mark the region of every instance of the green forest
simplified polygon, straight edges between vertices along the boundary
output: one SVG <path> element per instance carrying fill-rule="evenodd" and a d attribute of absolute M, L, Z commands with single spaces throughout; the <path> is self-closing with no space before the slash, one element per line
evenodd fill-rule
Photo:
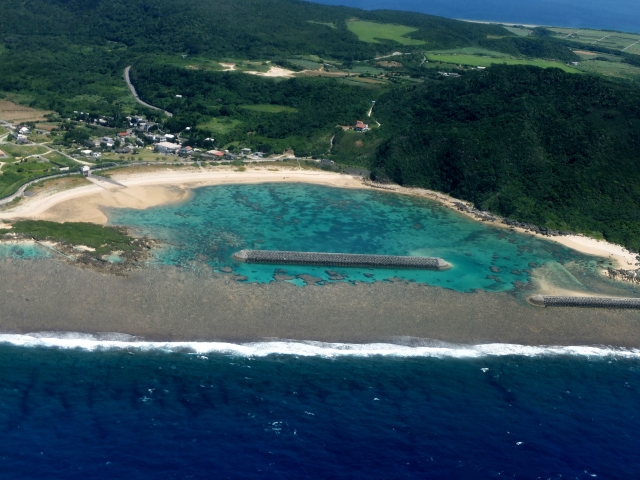
<path fill-rule="evenodd" d="M 375 175 L 403 184 L 439 190 L 473 202 L 481 208 L 520 220 L 557 229 L 603 235 L 606 239 L 636 249 L 640 249 L 640 90 L 636 87 L 591 76 L 567 74 L 558 69 L 542 69 L 525 66 L 494 66 L 483 71 L 452 81 L 433 82 L 416 87 L 389 91 L 380 98 L 376 107 L 377 118 L 391 130 L 371 161 Z"/>
<path fill-rule="evenodd" d="M 215 137 L 217 146 L 246 146 L 269 154 L 292 148 L 298 156 L 327 156 L 339 162 L 364 166 L 377 179 L 440 190 L 475 203 L 479 207 L 516 219 L 562 230 L 584 232 L 640 250 L 640 85 L 635 80 L 609 79 L 590 73 L 565 73 L 559 69 L 497 64 L 484 70 L 428 61 L 425 52 L 494 52 L 520 59 L 540 59 L 566 63 L 582 60 L 571 48 L 599 51 L 629 66 L 640 66 L 639 56 L 555 38 L 545 28 L 535 28 L 529 37 L 520 37 L 497 25 L 476 24 L 409 12 L 362 10 L 321 5 L 295 0 L 181 0 L 3 0 L 0 4 L 0 94 L 69 117 L 77 110 L 111 117 L 118 126 L 127 113 L 143 113 L 171 132 L 182 132 L 192 146 L 204 145 L 204 138 Z M 177 59 L 186 57 L 213 64 L 222 61 L 251 61 L 301 70 L 300 65 L 334 63 L 353 74 L 362 73 L 364 82 L 348 78 L 306 77 L 278 79 L 180 66 Z M 136 104 L 123 80 L 123 69 L 132 64 L 131 78 L 143 100 L 174 113 L 170 119 Z M 355 19 L 391 26 L 386 37 L 359 38 L 348 23 Z M 366 120 L 372 129 L 363 135 L 339 127 Z M 399 50 L 407 54 L 384 64 L 375 58 Z M 440 69 L 460 75 L 454 78 L 438 75 Z M 371 119 L 366 119 L 372 100 L 376 102 Z M 69 142 L 78 129 L 68 129 Z"/>

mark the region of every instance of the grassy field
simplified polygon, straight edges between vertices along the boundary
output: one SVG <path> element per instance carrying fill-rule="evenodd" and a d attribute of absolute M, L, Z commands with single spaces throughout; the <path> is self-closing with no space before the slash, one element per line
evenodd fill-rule
<path fill-rule="evenodd" d="M 347 23 L 348 29 L 356 35 L 360 41 L 371 43 L 382 43 L 378 40 L 391 40 L 404 45 L 421 45 L 425 43 L 424 41 L 408 38 L 404 36 L 418 29 L 401 25 L 385 24 L 356 20 Z"/>
<path fill-rule="evenodd" d="M 299 66 L 306 69 L 315 70 L 317 70 L 323 65 L 320 63 L 308 60 L 292 58 L 293 59 L 288 59 L 289 62 Z"/>
<path fill-rule="evenodd" d="M 519 27 L 505 26 L 504 28 L 509 31 L 519 36 L 527 36 L 532 35 L 533 31 L 527 28 L 523 27 Z"/>
<path fill-rule="evenodd" d="M 33 155 L 44 154 L 49 150 L 45 147 L 36 145 L 32 145 L 20 146 L 12 144 L 1 144 L 0 149 L 2 150 L 7 154 L 15 158 L 21 158 L 26 156 Z"/>
<path fill-rule="evenodd" d="M 47 159 L 52 163 L 58 166 L 78 167 L 78 163 L 71 159 L 57 152 L 52 151 L 42 156 Z"/>
<path fill-rule="evenodd" d="M 487 67 L 493 64 L 524 65 L 530 65 L 542 68 L 559 68 L 570 73 L 579 73 L 579 70 L 560 63 L 544 60 L 536 60 L 518 59 L 502 57 L 498 58 L 485 56 L 462 54 L 451 54 L 447 55 L 441 54 L 427 54 L 427 59 L 431 62 L 438 62 L 471 66 L 483 66 Z"/>
<path fill-rule="evenodd" d="M 62 191 L 72 189 L 78 187 L 91 185 L 92 183 L 83 176 L 78 175 L 59 178 L 46 179 L 36 183 L 27 188 L 27 191 L 35 193 L 39 193 L 48 190 Z"/>
<path fill-rule="evenodd" d="M 376 80 L 374 84 L 372 81 L 366 81 L 371 79 L 362 78 L 356 77 L 351 77 L 347 78 L 340 78 L 336 81 L 339 83 L 342 83 L 347 85 L 356 86 L 369 89 L 379 89 L 380 87 L 388 84 L 388 82 L 378 81 Z"/>
<path fill-rule="evenodd" d="M 640 79 L 640 68 L 624 63 L 617 61 L 603 61 L 594 59 L 592 60 L 582 61 L 578 68 L 582 71 L 590 73 L 599 74 L 604 76 L 636 80 Z"/>
<path fill-rule="evenodd" d="M 384 71 L 383 69 L 370 66 L 362 65 L 364 66 L 357 66 L 352 68 L 346 71 L 360 73 L 366 73 L 376 75 L 378 75 L 385 72 Z"/>
<path fill-rule="evenodd" d="M 374 155 L 382 140 L 368 133 L 367 134 L 348 130 L 337 134 L 334 139 L 334 146 L 332 150 L 333 158 L 339 161 L 348 161 L 357 165 L 367 165 L 370 160 Z M 376 125 L 372 120 L 363 119 L 367 123 Z"/>
<path fill-rule="evenodd" d="M 627 52 L 640 54 L 640 43 L 630 46 L 634 43 L 640 41 L 640 34 L 598 30 L 583 29 L 559 28 L 554 27 L 549 29 L 554 32 L 557 38 L 563 38 L 588 45 L 597 45 L 617 50 L 621 50 L 626 49 Z"/>
<path fill-rule="evenodd" d="M 255 111 L 265 113 L 296 113 L 298 110 L 295 108 L 290 107 L 281 105 L 265 104 L 259 104 L 255 105 L 241 105 L 240 107 L 247 110 Z"/>
<path fill-rule="evenodd" d="M 60 223 L 45 221 L 27 220 L 13 223 L 11 233 L 25 234 L 39 241 L 48 240 L 75 245 L 84 245 L 95 249 L 97 254 L 106 254 L 115 251 L 130 251 L 136 248 L 133 244 L 133 238 L 112 227 L 106 227 L 89 223 L 72 222 Z"/>
<path fill-rule="evenodd" d="M 235 119 L 219 118 L 215 118 L 208 122 L 198 125 L 198 128 L 205 129 L 210 131 L 215 134 L 227 134 L 243 122 Z"/>
<path fill-rule="evenodd" d="M 217 60 L 210 59 L 196 56 L 187 56 L 183 57 L 178 55 L 159 55 L 154 58 L 154 62 L 159 64 L 172 65 L 172 66 L 185 68 L 193 70 L 219 71 L 224 69 Z"/>

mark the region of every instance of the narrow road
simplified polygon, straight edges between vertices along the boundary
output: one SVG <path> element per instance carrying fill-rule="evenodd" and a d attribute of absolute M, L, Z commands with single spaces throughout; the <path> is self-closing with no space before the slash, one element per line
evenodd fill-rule
<path fill-rule="evenodd" d="M 127 66 L 124 71 L 124 78 L 131 92 L 135 98 L 137 102 L 151 109 L 163 111 L 167 116 L 172 117 L 173 114 L 158 107 L 153 106 L 141 100 L 136 91 L 130 80 L 130 76 L 129 74 L 131 66 Z"/>
<path fill-rule="evenodd" d="M 629 48 L 636 44 L 640 43 L 640 40 L 637 41 L 626 47 L 621 50 L 622 51 L 624 52 L 625 51 Z"/>

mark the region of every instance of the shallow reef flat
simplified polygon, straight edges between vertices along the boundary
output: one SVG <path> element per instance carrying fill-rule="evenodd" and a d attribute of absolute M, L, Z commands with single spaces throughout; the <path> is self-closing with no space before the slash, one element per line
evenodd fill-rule
<path fill-rule="evenodd" d="M 337 283 L 299 288 L 285 281 L 263 284 L 238 282 L 230 275 L 216 273 L 205 266 L 196 271 L 169 266 L 136 270 L 127 277 L 112 276 L 74 267 L 56 259 L 21 260 L 3 259 L 0 263 L 0 331 L 8 333 L 24 333 L 45 331 L 96 332 L 118 332 L 154 340 L 174 341 L 203 340 L 247 341 L 269 338 L 361 343 L 379 341 L 394 341 L 394 337 L 428 338 L 457 343 L 512 343 L 528 345 L 608 345 L 640 348 L 640 311 L 535 307 L 524 301 L 525 289 L 515 293 L 461 292 L 404 281 L 367 283 Z"/>

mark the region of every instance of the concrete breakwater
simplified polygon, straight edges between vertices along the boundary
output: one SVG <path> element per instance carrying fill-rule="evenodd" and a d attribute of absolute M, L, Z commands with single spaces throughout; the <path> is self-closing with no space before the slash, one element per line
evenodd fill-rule
<path fill-rule="evenodd" d="M 257 250 L 242 250 L 232 255 L 235 260 L 251 263 L 285 264 L 327 266 L 360 267 L 417 269 L 440 270 L 451 268 L 450 264 L 442 259 L 430 257 L 396 256 L 315 252 L 281 251 Z"/>
<path fill-rule="evenodd" d="M 556 296 L 536 295 L 529 298 L 529 302 L 536 306 L 549 307 L 571 307 L 594 308 L 617 309 L 640 309 L 640 298 L 604 297 L 561 296 Z"/>

